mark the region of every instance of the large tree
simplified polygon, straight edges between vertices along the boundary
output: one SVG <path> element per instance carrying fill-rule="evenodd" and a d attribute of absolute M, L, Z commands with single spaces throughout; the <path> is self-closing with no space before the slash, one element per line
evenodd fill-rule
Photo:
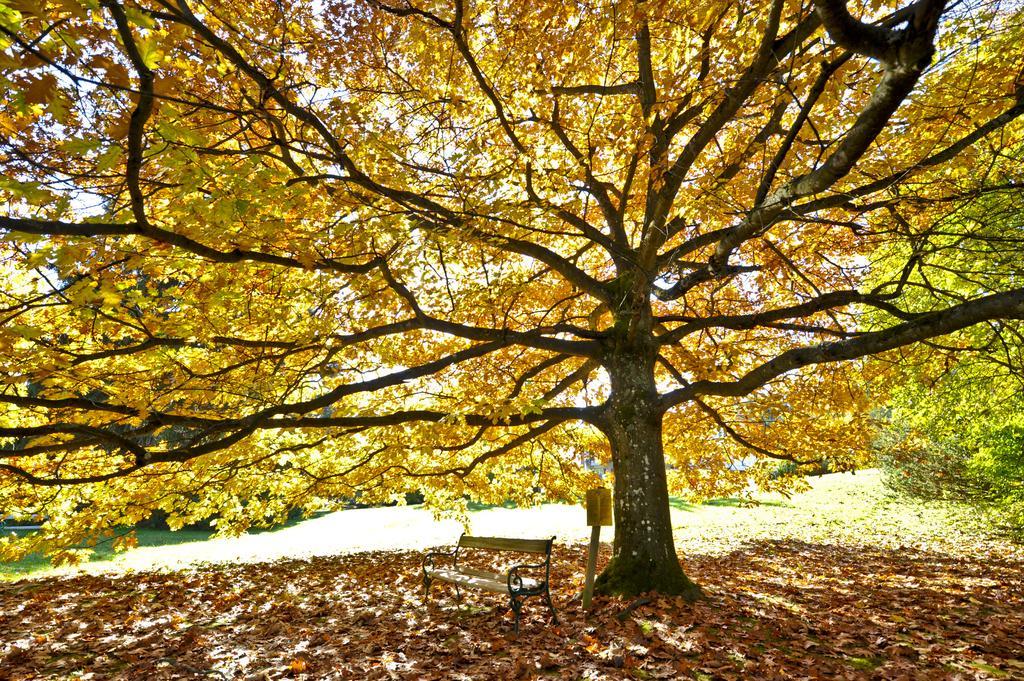
<path fill-rule="evenodd" d="M 0 0 L 3 276 L 0 507 L 49 516 L 36 542 L 72 543 L 90 531 L 163 508 L 177 524 L 215 513 L 227 528 L 358 493 L 371 501 L 420 487 L 432 502 L 573 495 L 587 480 L 580 459 L 593 454 L 614 465 L 615 553 L 599 584 L 606 592 L 697 593 L 676 558 L 669 516 L 669 486 L 707 491 L 766 479 L 768 459 L 854 461 L 866 423 L 865 359 L 989 320 L 1024 315 L 1020 280 L 921 313 L 902 306 L 937 216 L 971 196 L 1019 181 L 1024 33 L 1019 3 L 921 0 L 905 5 L 815 0 L 584 3 L 468 0 Z M 871 261 L 881 251 L 906 255 L 881 281 Z M 760 462 L 747 468 L 729 464 L 752 453 Z"/>

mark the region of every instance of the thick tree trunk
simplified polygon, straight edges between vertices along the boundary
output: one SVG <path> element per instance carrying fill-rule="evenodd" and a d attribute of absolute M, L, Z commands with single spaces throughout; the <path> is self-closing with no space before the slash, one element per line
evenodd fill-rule
<path fill-rule="evenodd" d="M 672 534 L 662 435 L 663 414 L 658 406 L 654 374 L 654 352 L 640 347 L 624 353 L 621 348 L 607 364 L 612 386 L 604 430 L 611 444 L 614 473 L 614 496 L 615 530 L 613 558 L 597 580 L 596 589 L 602 593 L 630 596 L 649 591 L 685 596 L 692 601 L 700 596 L 700 588 L 686 577 L 678 561 Z"/>

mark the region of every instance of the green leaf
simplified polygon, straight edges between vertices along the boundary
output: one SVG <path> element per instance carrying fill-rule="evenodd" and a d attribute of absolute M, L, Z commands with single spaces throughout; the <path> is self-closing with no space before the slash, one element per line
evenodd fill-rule
<path fill-rule="evenodd" d="M 159 48 L 158 42 L 155 36 L 151 36 L 139 40 L 137 44 L 141 58 L 146 66 L 151 69 L 155 69 L 164 56 L 163 52 Z"/>
<path fill-rule="evenodd" d="M 84 154 L 96 150 L 102 146 L 102 142 L 98 139 L 80 138 L 72 138 L 64 141 L 60 145 L 60 149 L 71 153 Z"/>
<path fill-rule="evenodd" d="M 121 147 L 112 145 L 98 157 L 96 169 L 99 172 L 106 172 L 115 166 L 120 160 L 123 154 Z"/>

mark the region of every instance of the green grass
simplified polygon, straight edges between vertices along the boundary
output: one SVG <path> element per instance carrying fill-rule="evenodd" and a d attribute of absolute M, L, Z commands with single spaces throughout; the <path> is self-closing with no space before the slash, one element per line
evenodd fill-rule
<path fill-rule="evenodd" d="M 952 504 L 926 504 L 894 497 L 884 488 L 878 470 L 810 477 L 811 489 L 788 498 L 776 494 L 759 496 L 760 505 L 747 507 L 734 503 L 715 502 L 673 511 L 673 528 L 680 551 L 703 553 L 723 553 L 734 550 L 746 542 L 767 539 L 789 539 L 817 543 L 867 544 L 886 545 L 893 543 L 953 550 L 966 534 L 976 535 L 984 530 L 976 515 L 964 507 Z"/>
<path fill-rule="evenodd" d="M 175 532 L 163 530 L 139 529 L 136 533 L 139 548 L 169 546 L 203 542 L 210 538 L 213 532 L 204 530 L 183 530 Z M 18 561 L 0 563 L 0 579 L 7 577 L 17 577 L 32 573 L 49 570 L 53 567 L 48 558 L 39 554 L 31 554 Z M 121 555 L 113 549 L 110 541 L 104 541 L 95 546 L 90 561 L 100 563 L 112 561 Z M 17 534 L 25 534 L 23 530 Z"/>
<path fill-rule="evenodd" d="M 754 501 L 747 499 L 736 498 L 732 497 L 715 499 L 708 500 L 702 503 L 692 503 L 678 497 L 671 497 L 669 503 L 672 509 L 687 511 L 696 511 L 703 507 L 718 507 L 749 508 L 769 506 L 788 506 L 784 501 L 778 501 L 763 497 Z"/>
<path fill-rule="evenodd" d="M 980 528 L 969 512 L 953 505 L 925 505 L 894 499 L 886 492 L 876 471 L 864 471 L 853 474 L 835 474 L 810 479 L 811 490 L 785 498 L 775 494 L 757 497 L 760 503 L 752 506 L 738 499 L 723 499 L 697 505 L 673 498 L 671 510 L 677 545 L 683 554 L 718 554 L 734 550 L 746 542 L 767 539 L 792 539 L 820 543 L 926 545 L 955 551 L 965 533 L 976 533 Z M 373 550 L 419 549 L 452 544 L 463 529 L 455 520 L 438 520 L 426 509 L 408 506 L 343 510 L 295 523 L 273 531 L 254 533 L 234 538 L 211 537 L 209 531 L 138 531 L 139 547 L 116 555 L 108 543 L 99 546 L 91 561 L 76 568 L 52 568 L 44 557 L 34 555 L 13 563 L 0 563 L 0 579 L 83 570 L 92 571 L 170 569 L 210 562 L 245 562 Z M 556 536 L 560 543 L 582 543 L 590 537 L 582 506 L 551 504 L 528 509 L 474 504 L 467 509 L 471 532 L 504 536 Z M 611 528 L 606 528 L 602 540 L 611 541 Z"/>
<path fill-rule="evenodd" d="M 874 657 L 870 658 L 850 656 L 846 658 L 848 663 L 855 669 L 863 671 L 870 671 L 881 665 L 882 659 Z"/>

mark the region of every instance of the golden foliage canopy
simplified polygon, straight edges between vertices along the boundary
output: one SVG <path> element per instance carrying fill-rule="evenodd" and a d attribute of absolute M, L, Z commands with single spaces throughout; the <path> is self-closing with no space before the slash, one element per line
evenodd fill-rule
<path fill-rule="evenodd" d="M 294 505 L 313 507 L 355 497 L 375 503 L 418 488 L 434 503 L 572 498 L 590 481 L 584 458 L 627 466 L 629 419 L 657 421 L 674 488 L 708 495 L 768 483 L 773 459 L 852 465 L 862 460 L 871 402 L 865 385 L 887 367 L 864 359 L 993 318 L 1021 316 L 1021 282 L 1000 281 L 922 310 L 903 306 L 904 295 L 929 285 L 921 260 L 944 214 L 982 194 L 1019 189 L 1024 125 L 1024 17 L 1018 3 L 993 0 L 886 2 L 791 1 L 543 2 L 513 0 L 0 0 L 0 184 L 3 273 L 0 306 L 0 509 L 51 518 L 37 541 L 70 544 L 97 527 L 144 518 L 159 507 L 178 525 L 216 514 L 229 530 L 278 518 Z M 739 472 L 728 464 L 754 454 L 758 463 Z"/>

